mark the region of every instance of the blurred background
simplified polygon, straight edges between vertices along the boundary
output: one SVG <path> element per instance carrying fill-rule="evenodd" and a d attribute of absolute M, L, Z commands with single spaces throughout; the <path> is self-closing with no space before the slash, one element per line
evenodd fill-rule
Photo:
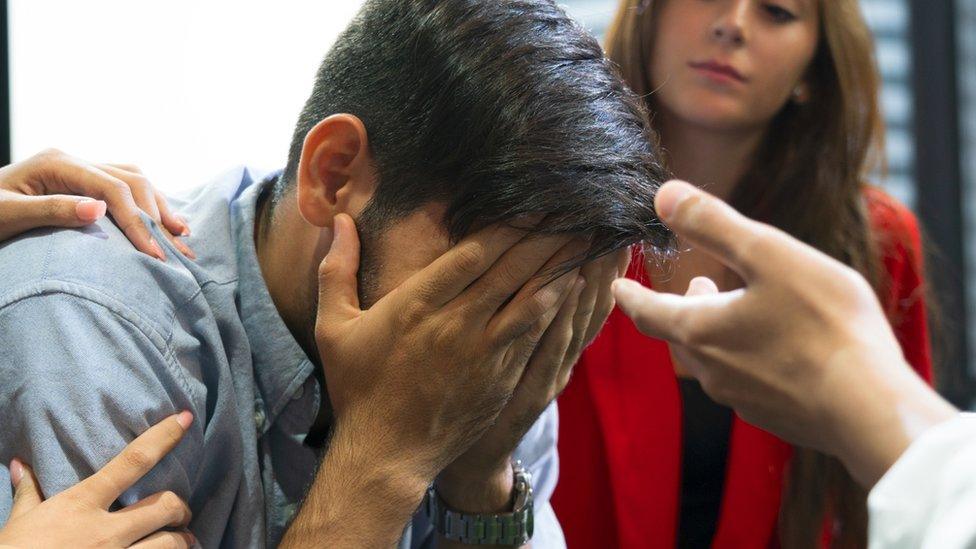
<path fill-rule="evenodd" d="M 163 2 L 120 0 L 0 0 L 0 166 L 29 156 L 44 148 L 55 147 L 89 160 L 137 163 L 165 192 L 178 192 L 198 185 L 231 166 L 245 164 L 271 169 L 283 165 L 292 130 L 320 59 L 358 8 L 361 0 L 261 2 L 254 0 L 170 0 Z M 940 304 L 936 345 L 942 360 L 937 368 L 940 391 L 959 406 L 976 408 L 976 32 L 976 0 L 862 0 L 861 4 L 876 37 L 878 59 L 884 79 L 882 102 L 887 121 L 888 174 L 875 180 L 915 210 L 923 222 L 932 253 L 928 260 L 929 279 Z M 616 0 L 562 0 L 567 11 L 598 36 L 603 36 L 613 14 Z"/>

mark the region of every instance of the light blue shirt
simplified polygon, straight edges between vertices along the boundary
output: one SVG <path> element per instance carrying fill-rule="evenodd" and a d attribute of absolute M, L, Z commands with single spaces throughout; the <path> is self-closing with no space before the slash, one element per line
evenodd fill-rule
<path fill-rule="evenodd" d="M 137 252 L 113 223 L 105 219 L 88 228 L 35 230 L 0 246 L 0 463 L 19 457 L 32 465 L 48 498 L 95 472 L 140 433 L 169 415 L 188 408 L 197 418 L 179 446 L 119 500 L 126 505 L 159 491 L 171 490 L 187 501 L 194 514 L 190 529 L 205 547 L 256 547 L 277 545 L 314 477 L 320 453 L 302 444 L 320 408 L 320 389 L 309 360 L 279 317 L 262 278 L 252 234 L 259 191 L 271 181 L 245 168 L 233 170 L 174 204 L 188 219 L 194 232 L 188 241 L 199 257 L 195 262 L 183 258 L 152 225 L 151 229 L 169 257 L 165 263 Z M 533 544 L 538 547 L 564 547 L 561 531 L 548 502 L 559 474 L 556 451 L 557 415 L 554 405 L 548 409 L 519 445 L 517 456 L 534 475 L 537 529 Z M 406 528 L 401 548 L 431 546 L 434 538 L 427 519 L 418 513 Z M 0 519 L 7 520 L 13 491 L 0 487 Z M 9 471 L 0 465 L 0 486 L 9 488 Z"/>

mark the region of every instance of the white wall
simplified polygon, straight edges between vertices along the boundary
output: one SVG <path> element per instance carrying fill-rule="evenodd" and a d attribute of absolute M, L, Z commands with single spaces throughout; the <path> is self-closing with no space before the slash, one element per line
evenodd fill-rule
<path fill-rule="evenodd" d="M 176 191 L 197 185 L 228 167 L 242 163 L 271 168 L 284 165 L 290 135 L 321 58 L 361 4 L 361 0 L 331 0 L 262 2 L 249 0 L 10 0 L 12 159 L 20 160 L 50 145 L 90 160 L 137 163 L 163 191 Z"/>

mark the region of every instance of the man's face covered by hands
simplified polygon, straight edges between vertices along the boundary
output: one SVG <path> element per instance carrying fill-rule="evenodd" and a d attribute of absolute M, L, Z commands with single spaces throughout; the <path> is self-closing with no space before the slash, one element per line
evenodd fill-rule
<path fill-rule="evenodd" d="M 297 187 L 302 216 L 313 226 L 327 229 L 337 213 L 349 214 L 355 221 L 362 245 L 359 273 L 361 307 L 368 308 L 462 239 L 481 228 L 528 218 L 542 219 L 532 232 L 583 237 L 588 244 L 567 259 L 565 267 L 577 267 L 643 240 L 663 249 L 670 237 L 653 213 L 652 196 L 665 176 L 643 104 L 614 73 L 597 42 L 550 0 L 521 0 L 503 3 L 463 0 L 432 3 L 409 0 L 370 0 L 325 58 L 295 130 L 284 175 L 275 190 L 276 201 Z M 297 300 L 312 312 L 314 296 Z"/>
<path fill-rule="evenodd" d="M 325 247 L 333 236 L 327 258 L 318 266 L 318 308 L 314 335 L 336 421 L 334 443 L 357 437 L 380 445 L 378 455 L 405 457 L 414 485 L 426 488 L 435 476 L 437 489 L 450 507 L 495 513 L 508 505 L 513 484 L 510 459 L 518 442 L 566 384 L 571 367 L 613 306 L 608 285 L 626 269 L 629 245 L 644 241 L 665 248 L 671 239 L 652 211 L 653 194 L 665 176 L 642 101 L 618 79 L 596 40 L 550 0 L 482 1 L 369 0 L 324 60 L 295 130 L 286 169 L 274 196 L 282 198 L 297 184 L 299 210 L 314 232 L 297 227 L 286 238 Z M 484 501 L 466 501 L 473 494 L 488 494 Z M 311 295 L 300 306 L 316 309 Z M 306 247 L 293 253 L 309 260 Z"/>

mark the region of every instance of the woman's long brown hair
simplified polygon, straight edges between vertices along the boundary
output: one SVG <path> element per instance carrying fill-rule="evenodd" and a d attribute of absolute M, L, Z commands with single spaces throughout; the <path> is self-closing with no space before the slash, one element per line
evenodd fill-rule
<path fill-rule="evenodd" d="M 880 79 L 875 60 L 873 38 L 863 18 L 857 0 L 819 0 L 820 42 L 808 72 L 809 101 L 801 106 L 790 101 L 773 120 L 749 169 L 729 199 L 733 206 L 750 217 L 770 223 L 860 271 L 881 296 L 888 281 L 882 276 L 878 251 L 863 196 L 866 177 L 873 168 L 884 166 L 884 129 L 878 103 Z M 825 517 L 832 517 L 831 531 L 834 547 L 865 547 L 867 525 L 866 494 L 836 459 L 814 451 L 797 449 L 789 468 L 780 517 L 780 542 L 787 548 L 820 547 Z M 606 51 L 630 86 L 646 100 L 653 114 L 655 108 L 650 63 L 655 33 L 654 16 L 658 3 L 651 0 L 622 0 L 606 39 Z"/>

